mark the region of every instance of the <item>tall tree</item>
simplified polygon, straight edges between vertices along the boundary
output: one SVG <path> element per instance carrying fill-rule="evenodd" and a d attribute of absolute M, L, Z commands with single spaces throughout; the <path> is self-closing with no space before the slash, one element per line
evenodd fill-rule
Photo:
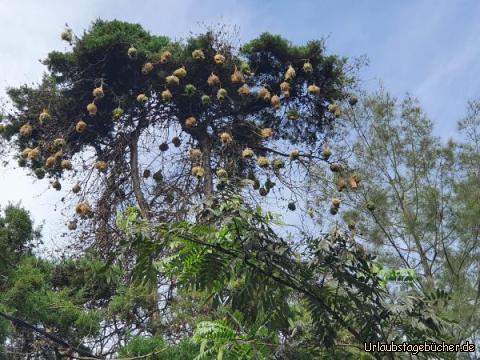
<path fill-rule="evenodd" d="M 356 238 L 379 256 L 379 262 L 387 269 L 411 269 L 416 274 L 413 289 L 435 299 L 437 315 L 453 323 L 462 324 L 462 330 L 457 326 L 450 327 L 451 335 L 458 341 L 475 341 L 478 336 L 478 319 L 477 310 L 479 277 L 477 249 L 478 223 L 476 217 L 478 210 L 478 103 L 474 102 L 470 104 L 467 117 L 459 122 L 458 140 L 443 141 L 433 135 L 433 125 L 414 98 L 408 96 L 401 102 L 382 90 L 366 97 L 354 108 L 347 109 L 344 113 L 348 123 L 343 135 L 336 140 L 332 156 L 345 156 L 348 160 L 342 172 L 329 174 L 320 169 L 312 179 L 312 186 L 321 201 L 326 196 L 337 196 L 342 202 L 342 208 L 339 213 L 338 226 L 353 229 Z"/>
<path fill-rule="evenodd" d="M 263 196 L 267 194 L 274 181 L 269 181 L 259 189 L 259 180 L 276 176 L 281 182 L 288 173 L 284 168 L 291 151 L 285 150 L 287 144 L 296 144 L 302 151 L 291 156 L 310 161 L 323 142 L 323 135 L 332 127 L 337 115 L 334 104 L 347 96 L 346 88 L 353 79 L 344 59 L 325 54 L 322 41 L 313 41 L 304 46 L 295 46 L 278 36 L 265 34 L 238 49 L 222 29 L 189 38 L 184 42 L 174 42 L 165 37 L 151 35 L 137 25 L 114 21 L 98 21 L 79 39 L 68 29 L 62 36 L 73 45 L 71 51 L 50 53 L 44 62 L 49 72 L 38 86 L 23 86 L 7 91 L 15 108 L 3 121 L 3 137 L 16 148 L 20 165 L 28 167 L 38 178 L 49 177 L 53 188 L 61 190 L 61 178 L 71 175 L 79 184 L 72 190 L 80 196 L 77 216 L 83 219 L 93 214 L 96 244 L 107 250 L 115 247 L 114 214 L 132 203 L 136 204 L 146 219 L 183 219 L 196 198 L 213 194 L 215 183 L 228 177 L 239 180 L 249 177 Z"/>

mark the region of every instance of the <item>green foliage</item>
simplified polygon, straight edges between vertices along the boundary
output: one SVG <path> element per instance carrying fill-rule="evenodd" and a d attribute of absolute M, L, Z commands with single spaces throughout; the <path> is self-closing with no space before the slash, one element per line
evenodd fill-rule
<path fill-rule="evenodd" d="M 268 358 L 269 351 L 279 351 L 280 334 L 294 334 L 301 320 L 309 330 L 298 337 L 293 336 L 284 353 L 302 347 L 301 353 L 306 359 L 322 353 L 322 347 L 332 348 L 339 339 L 359 344 L 359 339 L 377 339 L 383 328 L 395 328 L 394 339 L 409 334 L 416 339 L 428 333 L 430 337 L 439 332 L 440 320 L 430 313 L 427 300 L 410 299 L 412 306 L 405 306 L 392 300 L 386 301 L 387 294 L 382 288 L 387 280 L 410 280 L 411 272 L 407 270 L 407 278 L 398 278 L 404 273 L 402 269 L 381 272 L 370 257 L 357 245 L 352 244 L 346 235 L 336 232 L 321 238 L 309 239 L 302 260 L 295 257 L 288 242 L 279 237 L 270 226 L 275 217 L 258 209 L 252 210 L 243 204 L 238 195 L 212 202 L 216 205 L 205 209 L 203 222 L 199 224 L 183 222 L 155 226 L 155 238 L 158 244 L 155 252 L 143 226 L 139 226 L 142 236 L 130 231 L 129 236 L 136 244 L 136 253 L 140 254 L 134 271 L 143 274 L 159 271 L 176 280 L 177 287 L 186 291 L 193 290 L 205 294 L 204 301 L 212 306 L 214 319 L 198 323 L 193 339 L 201 346 L 199 358 L 213 356 L 228 358 Z M 122 220 L 129 218 L 130 223 L 142 222 L 135 211 L 130 211 Z M 166 247 L 173 251 L 172 256 L 158 258 Z M 354 357 L 355 351 L 355 346 L 344 351 Z M 260 337 L 256 332 L 260 327 L 267 332 Z M 410 319 L 422 325 L 418 327 L 409 323 Z M 318 279 L 332 279 L 326 283 Z M 140 250 L 144 245 L 149 251 Z M 401 318 L 401 323 L 392 311 Z M 141 274 L 138 279 L 146 279 Z"/>
<path fill-rule="evenodd" d="M 193 341 L 201 346 L 199 353 L 194 360 L 209 359 L 214 357 L 218 360 L 237 359 L 268 359 L 270 354 L 269 348 L 270 344 L 264 342 L 268 337 L 269 332 L 266 327 L 256 328 L 254 333 L 247 334 L 237 331 L 230 326 L 226 320 L 219 320 L 215 321 L 206 321 L 198 323 L 193 337 Z M 236 323 L 240 326 L 239 319 L 235 319 Z M 231 317 L 240 317 L 238 313 Z"/>
<path fill-rule="evenodd" d="M 142 357 L 142 359 L 151 360 L 176 360 L 193 359 L 198 351 L 198 347 L 194 344 L 187 341 L 183 341 L 175 345 L 168 345 L 163 339 L 156 337 L 149 338 L 137 336 L 133 338 L 129 341 L 127 346 L 119 351 L 119 357 Z"/>

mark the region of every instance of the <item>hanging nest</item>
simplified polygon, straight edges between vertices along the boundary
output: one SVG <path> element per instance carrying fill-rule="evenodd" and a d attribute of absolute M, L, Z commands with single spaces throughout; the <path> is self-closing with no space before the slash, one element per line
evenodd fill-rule
<path fill-rule="evenodd" d="M 218 65 L 223 65 L 225 62 L 225 57 L 221 54 L 217 53 L 214 57 L 214 62 Z"/>
<path fill-rule="evenodd" d="M 61 39 L 70 43 L 72 42 L 73 38 L 72 30 L 67 28 L 61 34 Z"/>
<path fill-rule="evenodd" d="M 179 147 L 181 144 L 181 142 L 180 138 L 176 137 L 174 137 L 173 139 L 172 137 L 172 142 L 175 147 Z"/>
<path fill-rule="evenodd" d="M 299 159 L 300 155 L 300 151 L 296 149 L 295 149 L 290 152 L 289 157 L 291 160 L 295 160 Z"/>
<path fill-rule="evenodd" d="M 81 121 L 78 121 L 75 127 L 75 128 L 78 133 L 82 133 L 86 130 L 87 126 L 87 125 L 84 121 L 80 120 Z"/>
<path fill-rule="evenodd" d="M 293 80 L 295 78 L 296 74 L 295 70 L 290 64 L 285 74 L 285 80 L 288 81 Z"/>
<path fill-rule="evenodd" d="M 281 102 L 279 96 L 275 95 L 271 97 L 271 104 L 274 109 L 279 109 L 281 105 Z"/>
<path fill-rule="evenodd" d="M 241 86 L 238 90 L 239 95 L 244 96 L 248 96 L 250 94 L 250 90 L 248 85 L 246 84 L 245 84 Z"/>
<path fill-rule="evenodd" d="M 146 104 L 147 103 L 149 99 L 148 96 L 147 96 L 143 93 L 142 93 L 138 95 L 137 96 L 136 100 L 140 103 L 142 104 Z"/>
<path fill-rule="evenodd" d="M 192 84 L 187 84 L 184 89 L 184 92 L 188 95 L 193 95 L 195 93 L 196 89 L 196 87 Z"/>
<path fill-rule="evenodd" d="M 222 88 L 220 88 L 217 92 L 217 99 L 219 100 L 223 100 L 227 97 L 228 93 L 226 89 Z"/>
<path fill-rule="evenodd" d="M 66 141 L 62 138 L 55 138 L 53 142 L 56 147 L 64 147 L 66 145 Z"/>
<path fill-rule="evenodd" d="M 242 62 L 240 65 L 240 70 L 242 73 L 251 75 L 252 74 L 251 71 L 250 65 L 246 62 Z"/>
<path fill-rule="evenodd" d="M 149 169 L 145 169 L 143 172 L 143 178 L 147 178 L 146 179 L 150 177 L 151 175 L 151 171 Z"/>
<path fill-rule="evenodd" d="M 40 124 L 41 124 L 45 123 L 43 122 L 49 120 L 51 117 L 47 109 L 43 109 L 39 116 L 39 120 Z"/>
<path fill-rule="evenodd" d="M 349 104 L 352 106 L 356 105 L 358 102 L 358 97 L 354 95 L 352 95 L 349 99 Z"/>
<path fill-rule="evenodd" d="M 265 156 L 260 156 L 257 160 L 257 164 L 262 168 L 267 168 L 269 166 L 269 162 L 268 158 L 264 157 Z"/>
<path fill-rule="evenodd" d="M 328 105 L 328 111 L 333 114 L 336 116 L 334 117 L 340 117 L 342 113 L 341 109 L 339 105 L 335 103 Z"/>
<path fill-rule="evenodd" d="M 228 177 L 228 173 L 225 169 L 221 168 L 216 171 L 216 175 L 221 179 L 227 179 Z"/>
<path fill-rule="evenodd" d="M 245 158 L 249 159 L 253 157 L 254 156 L 254 152 L 253 150 L 249 148 L 245 148 L 242 152 L 242 157 Z"/>
<path fill-rule="evenodd" d="M 341 164 L 337 162 L 330 164 L 330 170 L 335 173 L 338 173 L 343 171 L 343 168 Z"/>
<path fill-rule="evenodd" d="M 102 86 L 98 87 L 97 87 L 92 91 L 92 95 L 93 95 L 95 99 L 100 99 L 104 97 L 104 91 Z"/>
<path fill-rule="evenodd" d="M 169 148 L 169 147 L 168 143 L 164 142 L 159 145 L 159 150 L 163 152 L 167 151 Z"/>
<path fill-rule="evenodd" d="M 232 83 L 243 83 L 244 81 L 244 77 L 242 73 L 238 70 L 236 66 L 235 65 L 235 69 L 232 75 L 231 74 L 231 79 Z"/>
<path fill-rule="evenodd" d="M 192 52 L 192 58 L 195 60 L 199 61 L 203 61 L 205 59 L 205 55 L 203 51 L 201 49 L 197 49 Z"/>
<path fill-rule="evenodd" d="M 77 229 L 77 222 L 73 220 L 74 221 L 69 221 L 68 225 L 67 226 L 68 230 L 73 231 Z"/>
<path fill-rule="evenodd" d="M 27 156 L 28 159 L 30 160 L 34 160 L 38 158 L 41 154 L 41 152 L 39 148 L 37 147 L 31 150 L 30 150 Z"/>
<path fill-rule="evenodd" d="M 214 87 L 212 86 L 216 86 L 220 84 L 220 80 L 218 76 L 213 73 L 211 73 L 208 78 L 207 81 L 208 85 Z"/>
<path fill-rule="evenodd" d="M 90 116 L 95 116 L 97 112 L 97 109 L 98 111 L 96 104 L 92 102 L 93 103 L 89 103 L 86 108 L 88 113 L 89 113 Z"/>
<path fill-rule="evenodd" d="M 61 189 L 61 184 L 58 180 L 54 180 L 51 185 L 52 185 L 52 186 L 56 191 L 60 191 Z"/>
<path fill-rule="evenodd" d="M 146 62 L 142 67 L 142 68 L 141 72 L 145 75 L 149 74 L 150 73 L 154 70 L 154 65 L 150 62 Z"/>
<path fill-rule="evenodd" d="M 82 202 L 78 204 L 77 205 L 75 211 L 81 218 L 87 218 L 92 212 L 90 205 L 86 202 Z"/>
<path fill-rule="evenodd" d="M 168 62 L 172 59 L 172 55 L 170 51 L 164 51 L 161 55 L 160 59 L 161 63 L 164 63 Z"/>
<path fill-rule="evenodd" d="M 45 170 L 42 168 L 36 168 L 34 171 L 34 175 L 39 179 L 41 180 L 42 179 L 45 177 Z"/>
<path fill-rule="evenodd" d="M 161 96 L 164 101 L 170 101 L 173 97 L 173 96 L 170 90 L 169 89 L 165 89 L 167 90 L 162 91 Z"/>
<path fill-rule="evenodd" d="M 161 171 L 162 170 L 160 170 L 156 171 L 153 175 L 153 179 L 156 181 L 154 182 L 161 183 L 163 180 L 163 175 Z"/>
<path fill-rule="evenodd" d="M 80 192 L 81 191 L 81 187 L 79 183 L 76 183 L 72 188 L 72 192 L 76 194 Z"/>
<path fill-rule="evenodd" d="M 280 84 L 280 88 L 281 92 L 284 96 L 288 97 L 290 93 L 290 84 L 287 82 L 285 81 Z"/>
<path fill-rule="evenodd" d="M 57 151 L 54 155 L 56 161 L 60 161 L 64 155 L 64 152 L 62 150 L 58 150 L 60 151 Z"/>
<path fill-rule="evenodd" d="M 203 167 L 199 166 L 196 166 L 192 167 L 192 172 L 191 170 L 192 175 L 198 178 L 200 178 L 204 176 L 205 174 L 205 169 Z"/>
<path fill-rule="evenodd" d="M 355 190 L 359 189 L 358 188 L 358 184 L 353 176 L 352 175 L 349 179 L 349 185 L 350 189 Z"/>
<path fill-rule="evenodd" d="M 335 208 L 339 208 L 341 204 L 341 199 L 337 198 L 333 198 L 331 202 L 331 206 Z"/>
<path fill-rule="evenodd" d="M 267 88 L 263 87 L 258 92 L 259 97 L 265 101 L 270 101 L 271 97 L 271 93 L 270 92 Z"/>
<path fill-rule="evenodd" d="M 66 170 L 71 170 L 73 168 L 71 160 L 65 159 L 61 161 L 61 167 Z"/>
<path fill-rule="evenodd" d="M 179 68 L 175 70 L 174 69 L 173 75 L 180 79 L 184 78 L 187 74 L 187 72 L 185 66 L 183 66 Z"/>
<path fill-rule="evenodd" d="M 180 81 L 180 80 L 177 76 L 173 75 L 170 75 L 165 78 L 167 85 L 172 86 L 178 86 Z"/>
<path fill-rule="evenodd" d="M 323 159 L 327 160 L 331 157 L 332 153 L 332 152 L 331 148 L 327 145 L 325 145 L 322 149 L 321 155 L 323 158 Z"/>
<path fill-rule="evenodd" d="M 132 59 L 136 57 L 138 52 L 136 48 L 132 46 L 128 49 L 127 53 L 128 57 Z"/>
<path fill-rule="evenodd" d="M 202 151 L 199 149 L 195 148 L 190 150 L 190 159 L 194 161 L 197 160 L 201 159 L 202 155 Z"/>
<path fill-rule="evenodd" d="M 273 135 L 273 129 L 271 128 L 265 128 L 260 130 L 260 135 L 263 139 L 267 139 L 272 137 Z"/>
<path fill-rule="evenodd" d="M 108 168 L 108 166 L 107 162 L 100 160 L 99 160 L 95 162 L 95 167 L 98 171 L 102 172 L 106 172 Z"/>
<path fill-rule="evenodd" d="M 264 197 L 265 196 L 269 195 L 268 194 L 268 190 L 266 188 L 262 187 L 259 190 L 259 194 Z"/>
<path fill-rule="evenodd" d="M 193 128 L 197 126 L 197 121 L 195 117 L 191 116 L 192 117 L 188 117 L 185 121 L 185 126 L 188 128 Z"/>
<path fill-rule="evenodd" d="M 201 100 L 202 104 L 206 105 L 210 104 L 211 101 L 210 96 L 206 95 L 202 95 Z"/>
<path fill-rule="evenodd" d="M 295 202 L 289 202 L 288 204 L 288 208 L 289 210 L 294 211 L 296 210 L 296 206 Z"/>
<path fill-rule="evenodd" d="M 24 158 L 27 158 L 29 153 L 32 149 L 28 147 L 26 148 L 21 152 L 21 156 Z"/>
<path fill-rule="evenodd" d="M 301 117 L 300 116 L 299 112 L 295 109 L 292 109 L 287 111 L 287 118 L 292 121 L 297 120 Z"/>
<path fill-rule="evenodd" d="M 350 176 L 349 181 L 349 185 L 352 190 L 357 190 L 360 183 L 361 179 L 359 174 L 358 173 L 354 173 Z"/>
<path fill-rule="evenodd" d="M 275 170 L 277 170 L 281 169 L 285 167 L 285 162 L 281 159 L 274 159 L 272 163 L 272 165 Z"/>
<path fill-rule="evenodd" d="M 371 201 L 368 201 L 366 205 L 366 208 L 370 211 L 374 211 L 376 207 L 375 203 Z"/>
<path fill-rule="evenodd" d="M 226 145 L 231 143 L 233 140 L 232 136 L 231 134 L 226 132 L 222 132 L 219 136 L 221 142 Z"/>
<path fill-rule="evenodd" d="M 341 192 L 346 189 L 347 185 L 347 184 L 346 180 L 342 177 L 339 177 L 336 182 L 337 191 Z"/>
<path fill-rule="evenodd" d="M 119 119 L 124 115 L 124 110 L 120 107 L 116 107 L 112 112 L 112 116 L 114 120 L 118 120 Z"/>
<path fill-rule="evenodd" d="M 55 166 L 56 162 L 56 158 L 53 156 L 51 156 L 46 159 L 45 166 L 48 168 L 53 168 Z"/>
<path fill-rule="evenodd" d="M 24 125 L 20 127 L 19 132 L 22 137 L 29 137 L 31 134 L 33 129 L 31 125 L 29 124 L 24 124 Z"/>
<path fill-rule="evenodd" d="M 311 63 L 309 62 L 305 62 L 303 66 L 303 71 L 308 74 L 312 73 L 313 71 L 313 67 Z"/>
<path fill-rule="evenodd" d="M 312 95 L 319 95 L 320 93 L 320 89 L 321 91 L 320 87 L 314 84 L 308 86 L 308 92 Z"/>

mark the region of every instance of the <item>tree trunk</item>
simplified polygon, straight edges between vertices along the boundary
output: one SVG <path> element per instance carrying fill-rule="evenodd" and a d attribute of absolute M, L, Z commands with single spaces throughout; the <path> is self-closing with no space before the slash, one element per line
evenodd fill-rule
<path fill-rule="evenodd" d="M 140 171 L 138 161 L 138 135 L 136 135 L 129 144 L 130 154 L 130 169 L 132 182 L 132 186 L 136 200 L 143 218 L 148 221 L 151 220 L 150 206 L 146 200 L 141 187 L 141 182 L 139 173 Z M 152 334 L 155 335 L 157 331 L 160 322 L 159 301 L 158 290 L 156 289 L 153 295 L 155 304 L 153 309 L 150 309 L 152 314 L 150 321 L 150 326 Z"/>
<path fill-rule="evenodd" d="M 200 138 L 199 142 L 202 153 L 202 164 L 205 170 L 204 181 L 203 192 L 206 197 L 209 197 L 213 195 L 213 178 L 211 166 L 211 152 L 212 146 L 210 137 L 206 134 Z"/>
<path fill-rule="evenodd" d="M 141 184 L 139 172 L 138 157 L 138 136 L 135 136 L 132 140 L 129 145 L 130 153 L 130 165 L 132 182 L 132 186 L 137 203 L 140 209 L 140 211 L 144 219 L 150 220 L 151 216 L 150 212 L 150 208 L 147 202 L 141 189 Z"/>

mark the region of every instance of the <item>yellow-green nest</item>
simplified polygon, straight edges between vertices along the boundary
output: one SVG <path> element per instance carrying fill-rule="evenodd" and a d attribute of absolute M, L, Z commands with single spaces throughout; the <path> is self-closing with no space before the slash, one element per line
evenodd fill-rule
<path fill-rule="evenodd" d="M 221 65 L 224 64 L 225 60 L 225 57 L 221 54 L 217 53 L 214 57 L 214 61 L 217 65 Z"/>
<path fill-rule="evenodd" d="M 173 76 L 175 76 L 180 79 L 185 77 L 187 74 L 187 72 L 184 66 L 181 67 L 177 69 L 173 72 Z"/>
<path fill-rule="evenodd" d="M 96 104 L 92 102 L 87 105 L 87 112 L 88 112 L 90 116 L 95 116 L 97 112 L 97 109 L 98 111 Z"/>
<path fill-rule="evenodd" d="M 233 139 L 230 133 L 226 132 L 222 132 L 219 136 L 220 140 L 223 144 L 230 144 L 233 140 Z"/>
<path fill-rule="evenodd" d="M 257 161 L 258 166 L 260 166 L 262 168 L 267 168 L 269 166 L 269 162 L 268 158 L 262 156 L 258 158 Z"/>
<path fill-rule="evenodd" d="M 242 152 L 242 157 L 247 158 L 248 158 L 248 159 L 253 157 L 254 156 L 254 152 L 253 150 L 249 148 L 245 148 Z"/>
<path fill-rule="evenodd" d="M 201 61 L 205 59 L 205 57 L 204 53 L 201 49 L 197 49 L 192 52 L 192 57 L 194 60 Z"/>
<path fill-rule="evenodd" d="M 78 121 L 75 127 L 75 128 L 78 133 L 82 133 L 86 130 L 87 126 L 87 125 L 84 121 L 80 120 L 81 121 Z"/>
<path fill-rule="evenodd" d="M 195 117 L 191 116 L 192 117 L 188 117 L 185 121 L 185 126 L 188 128 L 192 128 L 196 126 L 197 126 L 197 121 Z"/>
<path fill-rule="evenodd" d="M 101 172 L 106 172 L 108 168 L 108 164 L 105 161 L 99 160 L 97 162 L 96 160 L 95 167 L 96 169 Z"/>
<path fill-rule="evenodd" d="M 199 166 L 196 166 L 192 167 L 192 172 L 191 170 L 192 175 L 198 178 L 199 178 L 203 177 L 205 173 L 205 169 L 203 167 Z"/>
<path fill-rule="evenodd" d="M 31 134 L 33 129 L 31 125 L 29 124 L 24 124 L 24 125 L 20 127 L 19 132 L 22 137 L 29 137 Z"/>
<path fill-rule="evenodd" d="M 99 99 L 103 97 L 104 95 L 104 91 L 102 86 L 98 87 L 97 87 L 92 91 L 92 95 L 97 99 Z"/>

